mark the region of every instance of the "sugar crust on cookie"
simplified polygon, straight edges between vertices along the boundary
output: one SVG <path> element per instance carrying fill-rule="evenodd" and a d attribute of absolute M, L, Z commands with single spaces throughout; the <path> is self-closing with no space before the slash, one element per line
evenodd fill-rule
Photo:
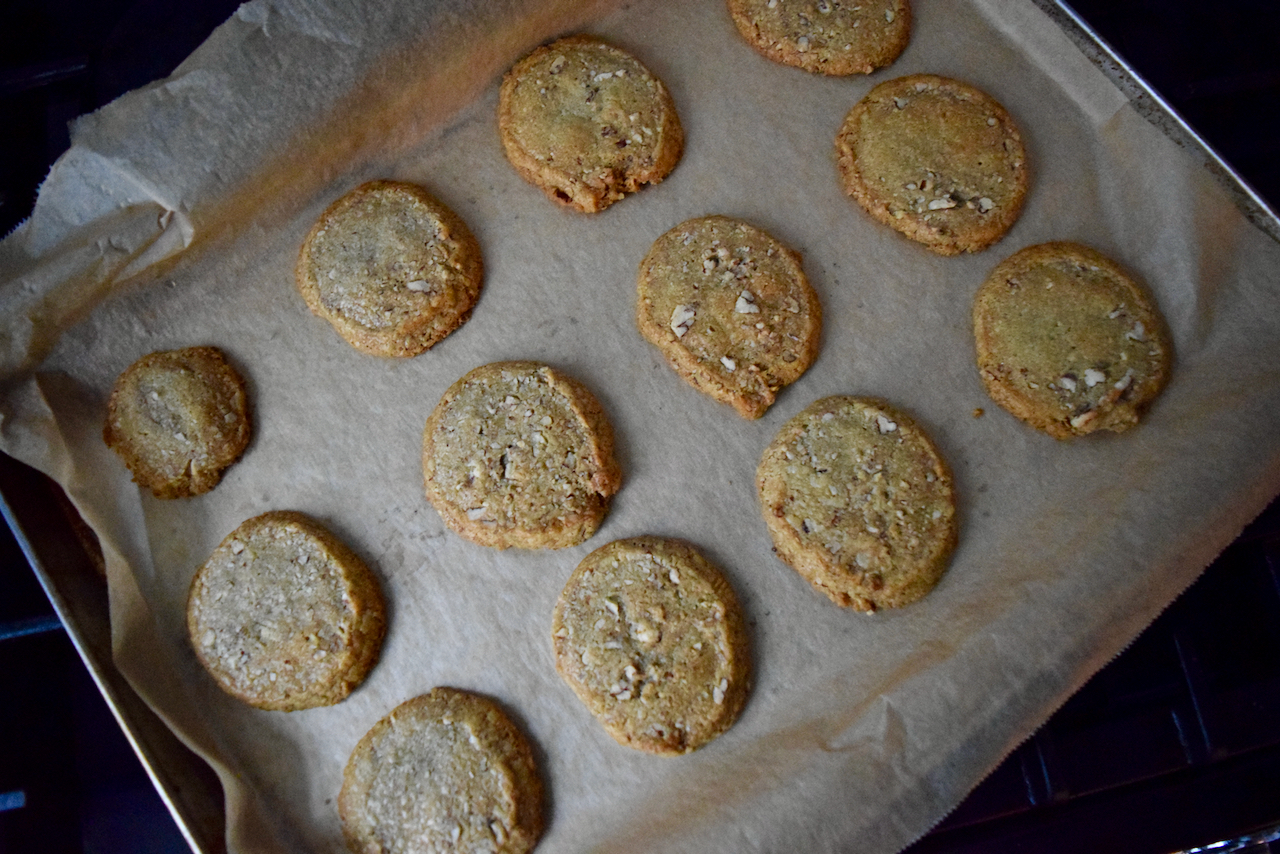
<path fill-rule="evenodd" d="M 385 631 L 385 606 L 377 579 L 360 558 L 319 523 L 293 511 L 273 511 L 247 520 L 223 540 L 194 576 L 188 597 L 187 622 L 191 642 L 199 660 L 223 690 L 247 703 L 263 710 L 292 711 L 337 703 L 358 686 L 376 663 Z"/>
<path fill-rule="evenodd" d="M 934 75 L 917 74 L 888 81 L 873 88 L 849 113 L 835 139 L 841 186 L 874 218 L 941 255 L 980 251 L 1001 238 L 1019 217 L 1028 184 L 1027 158 L 1020 133 L 1006 110 L 994 98 L 967 84 Z"/>
<path fill-rule="evenodd" d="M 482 289 L 483 267 L 479 245 L 463 220 L 419 185 L 394 181 L 374 181 L 359 186 L 330 205 L 313 226 L 302 245 L 295 271 L 296 285 L 312 312 L 328 321 L 348 343 L 362 352 L 383 357 L 413 357 L 432 347 L 467 321 Z"/>
<path fill-rule="evenodd" d="M 908 0 L 739 0 L 728 0 L 729 13 L 743 38 L 762 55 L 776 62 L 827 75 L 867 74 L 894 61 L 910 42 L 911 10 Z"/>
<path fill-rule="evenodd" d="M 674 169 L 683 151 L 684 133 L 673 101 L 665 85 L 629 53 L 589 36 L 576 35 L 542 46 L 520 61 L 505 75 L 500 90 L 498 117 L 500 135 L 507 158 L 524 179 L 542 189 L 553 201 L 583 212 L 598 212 L 647 184 L 659 183 Z"/>
<path fill-rule="evenodd" d="M 975 296 L 973 317 L 978 366 L 984 385 L 993 400 L 1020 419 L 1060 440 L 1101 430 L 1122 432 L 1136 425 L 1145 409 L 1166 385 L 1173 353 L 1164 321 L 1149 294 L 1115 262 L 1086 246 L 1066 241 L 1027 246 L 994 268 Z"/>
<path fill-rule="evenodd" d="M 679 755 L 699 748 L 726 731 L 738 717 L 749 691 L 750 664 L 746 634 L 738 602 L 720 571 L 687 542 L 656 537 L 639 537 L 612 542 L 589 555 L 577 566 L 558 599 L 552 619 L 552 640 L 558 673 L 619 744 L 656 754 Z"/>
<path fill-rule="evenodd" d="M 474 369 L 449 388 L 426 422 L 423 444 L 423 470 L 427 498 L 451 529 L 477 544 L 499 548 L 560 548 L 577 544 L 591 536 L 605 518 L 611 497 L 621 487 L 622 475 L 615 458 L 612 427 L 597 400 L 580 382 L 537 362 L 496 362 Z"/>
<path fill-rule="evenodd" d="M 954 490 L 950 471 L 931 440 L 910 417 L 876 399 L 836 396 L 818 400 L 783 425 L 763 455 L 756 475 L 763 516 L 779 557 L 837 604 L 864 611 L 905 606 L 926 595 L 944 574 L 957 538 Z"/>
<path fill-rule="evenodd" d="M 226 469 L 240 457 L 250 441 L 251 427 L 244 381 L 219 350 L 210 346 L 150 353 L 133 363 L 118 377 L 111 392 L 103 435 L 105 443 L 119 454 L 137 482 L 159 498 L 175 498 L 199 495 L 216 487 Z"/>
<path fill-rule="evenodd" d="M 542 788 L 529 742 L 498 705 L 485 697 L 453 688 L 437 687 L 396 707 L 370 729 L 353 750 L 344 771 L 337 807 L 347 845 L 355 854 L 410 854 L 427 851 L 443 854 L 483 851 L 493 854 L 524 854 L 534 847 L 543 829 Z"/>
<path fill-rule="evenodd" d="M 638 274 L 637 325 L 644 337 L 656 346 L 673 369 L 693 387 L 734 408 L 745 418 L 758 418 L 772 405 L 780 389 L 798 379 L 816 358 L 820 342 L 822 307 L 802 268 L 799 256 L 763 231 L 740 221 L 718 215 L 685 221 L 657 239 L 641 263 Z"/>

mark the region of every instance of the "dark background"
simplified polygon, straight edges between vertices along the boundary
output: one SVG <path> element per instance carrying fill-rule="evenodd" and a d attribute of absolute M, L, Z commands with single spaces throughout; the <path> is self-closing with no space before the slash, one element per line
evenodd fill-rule
<path fill-rule="evenodd" d="M 1280 851 L 1269 839 L 1280 825 L 1280 502 L 1269 510 L 1119 658 L 1098 674 L 912 852 L 1169 852 L 1254 836 L 1225 850 Z M 0 852 L 181 852 L 186 846 L 110 715 L 8 531 L 0 527 Z M 132 89 L 167 75 L 239 5 L 231 0 L 6 0 L 0 20 L 0 235 L 29 216 L 40 180 L 69 143 L 67 122 Z M 1275 209 L 1280 201 L 1280 0 L 1075 0 L 1074 7 Z"/>

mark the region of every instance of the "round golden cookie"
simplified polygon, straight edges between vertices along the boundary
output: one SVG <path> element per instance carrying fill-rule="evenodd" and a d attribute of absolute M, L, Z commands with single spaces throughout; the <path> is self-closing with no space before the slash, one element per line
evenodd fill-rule
<path fill-rule="evenodd" d="M 685 221 L 657 239 L 641 264 L 638 277 L 637 322 L 642 335 L 659 349 L 673 369 L 691 385 L 719 401 L 730 404 L 745 418 L 758 418 L 773 404 L 778 390 L 798 379 L 815 359 L 820 342 L 821 306 L 803 271 L 799 256 L 764 232 L 745 223 L 718 215 Z"/>
<path fill-rule="evenodd" d="M 1142 412 L 1164 387 L 1170 368 L 1172 349 L 1161 314 L 1143 289 L 1113 261 L 1085 246 L 1061 241 L 1024 248 L 997 266 L 977 292 L 973 312 L 978 365 L 982 380 L 993 400 L 1023 421 L 1061 440 L 1102 429 L 1120 432 L 1136 425 Z"/>
<path fill-rule="evenodd" d="M 894 61 L 906 47 L 910 37 L 911 12 L 908 0 L 727 0 L 730 13 L 742 37 L 762 55 L 776 62 L 827 75 L 867 74 Z"/>
<path fill-rule="evenodd" d="M 598 401 L 581 383 L 537 362 L 497 362 L 474 369 L 449 388 L 426 422 L 422 449 L 426 496 L 450 528 L 477 544 L 499 548 L 560 548 L 578 544 L 592 535 L 605 517 L 611 496 L 619 490 L 623 476 L 614 456 L 612 429 Z"/>
<path fill-rule="evenodd" d="M 450 688 L 439 687 L 401 704 L 371 728 L 354 749 L 345 768 L 337 805 L 347 845 L 355 854 L 460 854 L 483 851 L 492 854 L 522 854 L 532 849 L 543 829 L 541 785 L 528 741 L 496 704 L 481 696 Z"/>
<path fill-rule="evenodd" d="M 640 537 L 612 542 L 587 556 L 570 577 L 555 607 L 551 634 L 558 673 L 618 743 L 654 754 L 679 755 L 698 749 L 728 729 L 739 716 L 749 690 L 750 666 L 747 636 L 736 597 L 721 573 L 687 542 L 655 537 Z"/>
<path fill-rule="evenodd" d="M 291 711 L 338 703 L 360 684 L 377 661 L 385 629 L 385 608 L 378 581 L 360 558 L 318 523 L 297 512 L 274 511 L 249 519 L 227 536 L 198 570 L 192 582 L 187 605 L 188 630 L 197 657 L 223 690 L 259 709 Z"/>
<path fill-rule="evenodd" d="M 240 457 L 250 440 L 251 430 L 244 381 L 216 347 L 196 347 L 151 353 L 135 362 L 117 378 L 109 399 L 103 435 L 105 443 L 120 455 L 136 481 L 159 498 L 187 497 L 210 491 L 220 482 L 224 471 Z"/>
<path fill-rule="evenodd" d="M 345 340 L 361 352 L 384 357 L 413 357 L 433 346 L 468 320 L 482 289 L 483 267 L 478 243 L 460 218 L 421 187 L 404 182 L 376 181 L 361 185 L 328 206 L 303 242 L 295 272 L 297 287 L 312 312 L 330 322 Z"/>
<path fill-rule="evenodd" d="M 934 75 L 913 75 L 884 82 L 871 90 L 848 114 L 835 140 L 843 189 L 876 219 L 942 255 L 979 251 L 998 240 L 1017 221 L 1029 181 L 1022 137 L 1006 110 L 990 96 L 967 84 Z"/>
<path fill-rule="evenodd" d="M 498 113 L 499 131 L 507 158 L 525 180 L 541 188 L 552 200 L 584 212 L 600 211 L 646 184 L 659 183 L 673 170 L 683 151 L 683 130 L 667 88 L 630 54 L 590 37 L 578 34 L 537 49 L 512 67 L 502 81 Z"/>
<path fill-rule="evenodd" d="M 784 424 L 764 453 L 756 474 L 763 515 L 778 555 L 816 588 L 840 605 L 868 612 L 911 604 L 927 594 L 943 575 L 957 539 L 954 495 L 951 474 L 932 442 L 908 416 L 877 400 L 834 395 L 817 401 Z"/>

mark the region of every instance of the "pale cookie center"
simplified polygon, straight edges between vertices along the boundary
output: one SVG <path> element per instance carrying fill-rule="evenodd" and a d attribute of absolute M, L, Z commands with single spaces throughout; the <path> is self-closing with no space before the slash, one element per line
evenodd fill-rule
<path fill-rule="evenodd" d="M 887 415 L 870 411 L 862 413 L 838 412 L 812 422 L 785 449 L 785 474 L 792 498 L 784 508 L 784 518 L 801 540 L 830 554 L 836 562 L 856 572 L 873 572 L 883 577 L 893 572 L 894 562 L 904 557 L 919 560 L 938 546 L 950 521 L 949 501 L 931 461 L 931 455 L 916 437 L 906 433 Z"/>
<path fill-rule="evenodd" d="M 513 93 L 513 112 L 517 118 L 508 130 L 522 147 L 537 159 L 565 171 L 589 176 L 618 167 L 619 162 L 632 157 L 643 163 L 651 162 L 663 132 L 660 100 L 655 82 L 635 63 L 601 51 L 583 52 L 581 48 L 552 53 L 527 72 Z"/>
<path fill-rule="evenodd" d="M 467 385 L 452 402 L 436 433 L 435 478 L 446 498 L 463 511 L 469 521 L 485 525 L 529 524 L 542 517 L 551 518 L 594 499 L 591 481 L 590 439 L 576 414 L 559 394 L 537 380 L 525 378 L 496 383 Z"/>
<path fill-rule="evenodd" d="M 871 105 L 863 117 L 856 150 L 859 168 L 870 191 L 888 198 L 891 214 L 910 213 L 926 217 L 947 212 L 962 212 L 977 218 L 1011 205 L 1017 189 L 1016 171 L 1021 167 L 1021 154 L 1000 120 L 981 103 L 953 97 L 938 89 L 910 90 Z"/>
<path fill-rule="evenodd" d="M 342 571 L 319 544 L 300 534 L 266 532 L 232 540 L 212 557 L 200 576 L 199 624 L 193 640 L 200 645 L 206 659 L 217 664 L 238 691 L 284 696 L 314 687 L 316 670 L 339 665 L 338 659 L 351 640 L 356 619 Z M 301 656 L 281 654 L 286 646 Z"/>
<path fill-rule="evenodd" d="M 348 320 L 371 329 L 385 329 L 418 315 L 429 301 L 458 275 L 457 246 L 445 238 L 439 219 L 416 199 L 370 197 L 343 212 L 338 219 L 316 235 L 311 244 L 311 269 L 323 306 Z"/>

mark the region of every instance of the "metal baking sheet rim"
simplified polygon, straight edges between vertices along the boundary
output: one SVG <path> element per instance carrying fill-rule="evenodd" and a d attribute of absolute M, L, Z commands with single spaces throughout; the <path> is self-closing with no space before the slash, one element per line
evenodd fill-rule
<path fill-rule="evenodd" d="M 198 854 L 214 854 L 225 850 L 223 803 L 206 803 L 221 792 L 209 767 L 182 744 L 139 697 L 116 668 L 111 658 L 110 628 L 105 618 L 106 601 L 105 584 L 98 598 L 86 585 L 72 589 L 47 559 L 41 541 L 24 526 L 17 510 L 12 480 L 25 480 L 26 491 L 41 488 L 35 472 L 9 471 L 0 486 L 0 510 L 41 583 L 76 650 L 187 843 Z M 1270 237 L 1280 243 L 1280 217 L 1252 187 L 1122 58 L 1064 1 L 1032 0 L 1117 87 L 1141 115 L 1182 148 L 1195 152 L 1209 171 L 1231 192 L 1246 218 Z M 104 615 L 99 625 L 90 625 L 83 615 L 97 608 Z M 4 469 L 21 466 L 5 456 Z M 85 602 L 78 597 L 98 600 Z"/>
<path fill-rule="evenodd" d="M 1076 46 L 1125 96 L 1136 111 L 1180 147 L 1195 154 L 1204 166 L 1231 194 L 1238 207 L 1253 224 L 1273 239 L 1280 243 L 1280 216 L 1169 104 L 1064 0 L 1032 0 L 1067 36 Z"/>
<path fill-rule="evenodd" d="M 96 686 L 186 842 L 196 854 L 220 854 L 225 851 L 225 812 L 221 786 L 213 770 L 183 743 L 133 689 L 114 664 L 105 579 L 97 574 L 89 551 L 61 510 L 74 511 L 56 483 L 0 452 L 0 515 L 4 518 Z"/>

